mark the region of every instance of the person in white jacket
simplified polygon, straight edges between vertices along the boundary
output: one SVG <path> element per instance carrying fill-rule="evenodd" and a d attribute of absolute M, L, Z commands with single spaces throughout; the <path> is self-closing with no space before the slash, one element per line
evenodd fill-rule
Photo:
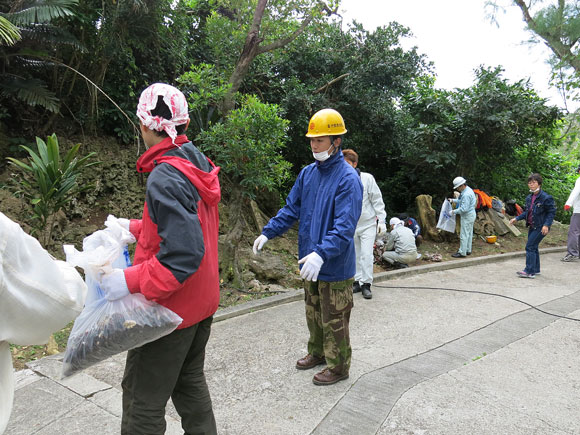
<path fill-rule="evenodd" d="M 580 254 L 580 178 L 577 178 L 575 185 L 564 206 L 565 212 L 573 208 L 573 213 L 570 222 L 567 241 L 567 252 L 561 261 L 568 262 L 578 261 Z M 580 173 L 580 164 L 576 170 L 576 174 Z"/>
<path fill-rule="evenodd" d="M 12 407 L 14 392 L 14 380 L 12 360 L 9 344 L 25 345 L 42 344 L 47 342 L 51 334 L 63 328 L 81 312 L 85 300 L 87 289 L 86 284 L 74 267 L 62 261 L 55 260 L 47 251 L 43 249 L 37 240 L 24 232 L 19 225 L 0 212 L 0 435 L 6 430 Z"/>
<path fill-rule="evenodd" d="M 346 162 L 356 169 L 360 176 L 363 187 L 363 198 L 361 215 L 358 221 L 354 237 L 356 257 L 356 271 L 355 280 L 353 284 L 353 293 L 362 292 L 364 299 L 372 299 L 372 294 L 371 287 L 373 280 L 373 264 L 374 260 L 373 251 L 375 240 L 377 235 L 386 232 L 386 214 L 381 192 L 374 178 L 370 173 L 362 172 L 357 168 L 358 162 L 358 155 L 353 149 L 344 149 L 343 154 Z"/>

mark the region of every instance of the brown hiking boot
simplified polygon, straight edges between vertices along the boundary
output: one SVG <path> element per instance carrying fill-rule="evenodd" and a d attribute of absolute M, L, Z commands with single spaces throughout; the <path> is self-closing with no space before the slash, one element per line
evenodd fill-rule
<path fill-rule="evenodd" d="M 304 357 L 300 359 L 296 362 L 296 368 L 300 370 L 304 370 L 312 368 L 318 365 L 326 363 L 325 357 L 324 356 L 320 357 L 317 357 L 310 354 L 309 354 Z"/>
<path fill-rule="evenodd" d="M 313 383 L 316 385 L 329 385 L 334 384 L 349 377 L 348 373 L 346 374 L 339 374 L 334 372 L 329 368 L 327 367 L 313 376 Z"/>

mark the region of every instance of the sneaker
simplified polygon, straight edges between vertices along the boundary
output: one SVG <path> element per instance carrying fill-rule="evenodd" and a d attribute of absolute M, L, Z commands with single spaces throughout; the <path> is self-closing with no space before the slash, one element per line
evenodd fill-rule
<path fill-rule="evenodd" d="M 458 252 L 455 253 L 450 256 L 454 258 L 463 258 L 467 256 L 465 255 L 463 255 Z"/>
<path fill-rule="evenodd" d="M 419 252 L 416 257 L 416 260 L 419 260 L 422 256 L 421 252 L 420 254 Z"/>
<path fill-rule="evenodd" d="M 533 274 L 529 274 L 524 271 L 518 271 L 517 274 L 520 278 L 527 278 L 531 279 L 535 278 L 535 275 Z"/>
<path fill-rule="evenodd" d="M 561 259 L 561 261 L 566 262 L 571 262 L 578 261 L 579 259 L 579 258 L 575 256 L 568 253 Z"/>

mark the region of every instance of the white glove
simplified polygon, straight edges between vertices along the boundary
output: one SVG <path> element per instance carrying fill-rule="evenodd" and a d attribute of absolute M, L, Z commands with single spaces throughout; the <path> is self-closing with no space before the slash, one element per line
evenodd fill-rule
<path fill-rule="evenodd" d="M 302 278 L 308 281 L 316 281 L 322 265 L 323 265 L 324 261 L 316 252 L 312 252 L 298 261 L 298 264 L 303 264 L 300 274 Z"/>
<path fill-rule="evenodd" d="M 387 230 L 386 224 L 385 223 L 381 223 L 379 222 L 378 226 L 377 235 L 380 235 L 386 232 Z"/>
<path fill-rule="evenodd" d="M 130 294 L 126 281 L 123 269 L 113 269 L 112 271 L 103 275 L 100 280 L 100 286 L 105 294 L 105 298 L 110 301 L 120 299 Z"/>
<path fill-rule="evenodd" d="M 105 225 L 110 232 L 122 243 L 126 243 L 128 244 L 137 242 L 130 230 L 130 220 L 125 218 L 117 218 L 112 215 L 108 215 Z"/>
<path fill-rule="evenodd" d="M 260 236 L 255 239 L 253 246 L 253 253 L 258 256 L 258 252 L 262 250 L 263 247 L 268 240 L 268 239 L 265 235 L 261 234 Z"/>
<path fill-rule="evenodd" d="M 130 231 L 130 220 L 125 218 L 117 218 L 117 221 L 120 226 L 127 231 Z"/>

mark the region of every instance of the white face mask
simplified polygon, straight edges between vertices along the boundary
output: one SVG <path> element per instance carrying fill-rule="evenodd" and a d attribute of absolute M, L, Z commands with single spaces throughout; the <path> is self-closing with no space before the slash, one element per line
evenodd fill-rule
<path fill-rule="evenodd" d="M 535 190 L 529 189 L 529 192 L 534 193 L 538 192 L 540 189 L 540 187 L 539 187 Z"/>
<path fill-rule="evenodd" d="M 318 161 L 323 162 L 327 160 L 327 159 L 331 157 L 331 153 L 329 153 L 330 150 L 334 148 L 334 144 L 332 142 L 331 145 L 329 149 L 328 150 L 316 153 L 313 152 L 313 157 Z"/>

